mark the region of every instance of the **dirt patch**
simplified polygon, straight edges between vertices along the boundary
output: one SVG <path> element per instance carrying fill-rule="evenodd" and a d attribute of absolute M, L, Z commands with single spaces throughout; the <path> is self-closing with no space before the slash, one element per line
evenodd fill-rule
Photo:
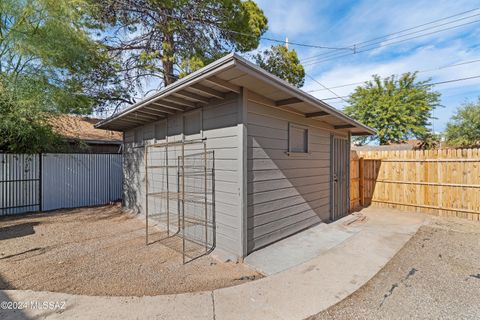
<path fill-rule="evenodd" d="M 310 318 L 309 320 L 332 319 L 480 319 L 480 223 L 457 219 L 443 219 L 432 217 L 428 225 L 421 227 L 417 233 L 377 275 L 353 294 L 336 305 Z"/>
<path fill-rule="evenodd" d="M 119 206 L 104 207 L 69 210 L 0 219 L 0 289 L 26 289 L 92 295 L 125 296 L 131 295 L 136 296 L 168 294 L 199 291 L 231 286 L 257 279 L 262 276 L 241 263 L 220 262 L 208 256 L 204 256 L 185 265 L 182 264 L 181 245 L 181 239 L 177 237 L 167 238 L 165 234 L 157 232 L 154 237 L 159 240 L 148 246 L 145 245 L 145 228 L 143 222 L 136 218 L 122 212 Z"/>

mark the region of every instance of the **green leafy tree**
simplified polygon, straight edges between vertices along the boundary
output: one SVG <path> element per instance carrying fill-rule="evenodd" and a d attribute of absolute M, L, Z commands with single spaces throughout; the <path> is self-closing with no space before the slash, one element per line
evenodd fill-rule
<path fill-rule="evenodd" d="M 376 139 L 382 144 L 398 143 L 408 139 L 415 138 L 422 140 L 432 135 L 427 127 L 433 110 L 440 105 L 440 93 L 433 91 L 429 81 L 416 81 L 416 73 L 406 73 L 398 77 L 392 76 L 382 79 L 378 76 L 374 75 L 372 80 L 366 82 L 364 86 L 357 87 L 349 99 L 349 104 L 344 111 L 350 116 L 373 128 L 378 132 L 374 138 L 362 138 L 358 142 L 363 143 L 371 139 Z"/>
<path fill-rule="evenodd" d="M 90 113 L 94 107 L 102 106 L 114 99 L 124 99 L 126 95 L 116 74 L 117 63 L 110 58 L 105 47 L 93 38 L 93 32 L 100 29 L 91 18 L 94 8 L 85 0 L 1 0 L 0 5 L 0 74 L 19 99 L 26 101 L 26 105 L 34 105 L 44 111 L 54 111 L 80 113 Z"/>
<path fill-rule="evenodd" d="M 0 5 L 0 150 L 12 152 L 64 151 L 69 145 L 53 132 L 47 121 L 49 116 L 58 112 L 88 114 L 95 108 L 100 108 L 114 101 L 124 102 L 128 94 L 122 87 L 120 80 L 116 75 L 118 64 L 108 56 L 107 48 L 94 39 L 94 30 L 101 30 L 91 17 L 95 8 L 85 0 L 1 0 Z"/>
<path fill-rule="evenodd" d="M 171 84 L 181 76 L 198 69 L 231 51 L 246 52 L 258 47 L 260 38 L 267 28 L 267 19 L 260 8 L 252 0 L 200 0 L 196 1 L 180 0 L 103 0 L 91 2 L 97 4 L 97 17 L 105 27 L 105 35 L 102 40 L 109 50 L 110 56 L 122 61 L 121 75 L 124 82 L 130 89 L 144 90 L 145 84 L 155 79 L 162 85 Z"/>
<path fill-rule="evenodd" d="M 445 134 L 447 142 L 450 145 L 458 147 L 471 147 L 480 145 L 480 96 L 476 102 L 466 102 L 460 106 L 447 125 Z"/>
<path fill-rule="evenodd" d="M 7 87 L 4 81 L 0 81 L 0 151 L 16 153 L 33 153 L 53 151 L 63 151 L 68 150 L 68 145 L 59 135 L 55 134 L 47 122 L 48 114 L 44 112 L 35 104 L 29 104 L 26 100 L 20 101 L 12 89 Z"/>
<path fill-rule="evenodd" d="M 295 50 L 289 50 L 285 45 L 274 45 L 269 49 L 255 55 L 254 58 L 255 62 L 262 68 L 284 80 L 298 87 L 302 87 L 304 83 L 305 75 L 304 67 L 301 63 Z"/>

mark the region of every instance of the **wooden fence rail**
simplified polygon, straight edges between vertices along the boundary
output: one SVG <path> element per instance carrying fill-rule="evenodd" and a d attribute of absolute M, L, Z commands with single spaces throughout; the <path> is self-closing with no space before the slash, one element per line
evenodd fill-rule
<path fill-rule="evenodd" d="M 388 207 L 411 211 L 420 211 L 443 216 L 454 216 L 476 220 L 480 220 L 480 149 L 447 149 L 443 150 L 407 151 L 351 151 L 351 208 L 373 204 Z"/>

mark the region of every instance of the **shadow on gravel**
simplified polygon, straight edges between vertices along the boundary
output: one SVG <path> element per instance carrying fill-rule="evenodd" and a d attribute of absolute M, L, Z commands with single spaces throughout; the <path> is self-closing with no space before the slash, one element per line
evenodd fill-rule
<path fill-rule="evenodd" d="M 0 228 L 0 241 L 15 238 L 22 237 L 34 234 L 35 233 L 34 226 L 38 225 L 40 223 L 38 222 L 30 222 L 26 223 L 23 223 Z"/>

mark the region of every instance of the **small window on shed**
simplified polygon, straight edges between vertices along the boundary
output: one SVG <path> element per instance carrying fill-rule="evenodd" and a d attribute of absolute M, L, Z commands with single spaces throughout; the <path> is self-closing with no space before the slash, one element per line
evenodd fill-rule
<path fill-rule="evenodd" d="M 308 128 L 304 126 L 293 124 L 289 124 L 289 139 L 288 143 L 289 149 L 288 151 L 292 153 L 308 153 Z"/>

